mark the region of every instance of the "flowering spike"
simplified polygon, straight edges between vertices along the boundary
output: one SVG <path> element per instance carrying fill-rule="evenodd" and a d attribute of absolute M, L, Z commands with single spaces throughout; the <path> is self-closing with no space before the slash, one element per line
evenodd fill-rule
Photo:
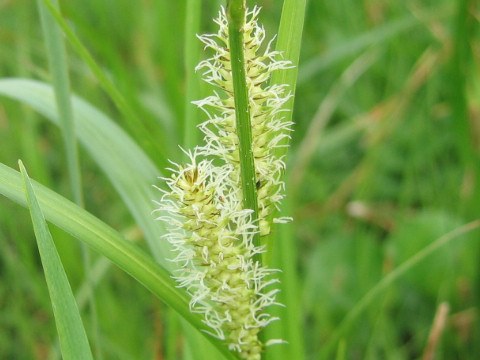
<path fill-rule="evenodd" d="M 285 167 L 283 159 L 274 157 L 274 150 L 282 145 L 285 130 L 289 130 L 292 124 L 282 119 L 283 106 L 290 96 L 285 85 L 265 86 L 273 71 L 290 67 L 290 63 L 280 59 L 281 54 L 271 50 L 271 41 L 262 48 L 266 31 L 256 23 L 260 8 L 256 7 L 247 12 L 243 29 L 246 79 L 250 114 L 259 222 L 252 221 L 253 210 L 245 209 L 243 204 L 239 159 L 239 139 L 236 126 L 234 92 L 229 47 L 229 32 L 225 9 L 221 9 L 215 21 L 219 26 L 218 33 L 198 36 L 207 49 L 213 50 L 213 56 L 201 62 L 196 69 L 203 70 L 203 79 L 217 88 L 213 95 L 194 103 L 208 114 L 208 120 L 199 125 L 204 135 L 204 144 L 191 151 L 184 151 L 190 161 L 182 165 L 172 162 L 171 177 L 163 179 L 167 186 L 157 204 L 158 219 L 169 225 L 168 233 L 164 237 L 172 244 L 175 255 L 172 260 L 179 266 L 174 276 L 179 287 L 184 287 L 191 296 L 190 307 L 192 312 L 203 314 L 203 320 L 211 329 L 210 334 L 225 341 L 230 349 L 239 352 L 240 358 L 248 360 L 260 360 L 263 348 L 281 340 L 260 341 L 258 333 L 271 322 L 277 320 L 266 312 L 267 307 L 278 304 L 275 299 L 278 290 L 271 287 L 279 281 L 273 277 L 276 271 L 263 266 L 256 259 L 265 249 L 252 241 L 257 234 L 269 235 L 271 222 L 283 223 L 291 220 L 287 218 L 270 219 L 283 198 L 284 183 L 280 180 Z"/>
<path fill-rule="evenodd" d="M 254 165 L 258 199 L 260 235 L 267 235 L 271 232 L 268 219 L 284 196 L 280 191 L 283 187 L 283 183 L 280 179 L 285 167 L 283 160 L 274 157 L 274 150 L 282 146 L 283 130 L 290 130 L 292 123 L 284 121 L 281 116 L 283 106 L 290 97 L 285 85 L 276 85 L 266 86 L 273 71 L 291 67 L 291 62 L 278 59 L 282 56 L 279 52 L 270 50 L 270 42 L 262 53 L 260 49 L 265 36 L 265 30 L 257 24 L 257 19 L 260 9 L 254 6 L 253 10 L 247 11 L 247 18 L 243 29 L 244 35 L 246 72 L 252 128 Z M 213 95 L 194 103 L 208 114 L 209 119 L 199 126 L 205 137 L 205 144 L 200 150 L 202 154 L 221 158 L 229 165 L 232 172 L 231 177 L 235 187 L 239 187 L 240 179 L 238 136 L 236 126 L 230 53 L 228 47 L 228 24 L 223 7 L 215 21 L 219 26 L 218 34 L 209 34 L 198 36 L 206 47 L 214 51 L 213 57 L 201 62 L 196 69 L 203 70 L 204 80 L 222 91 Z"/>

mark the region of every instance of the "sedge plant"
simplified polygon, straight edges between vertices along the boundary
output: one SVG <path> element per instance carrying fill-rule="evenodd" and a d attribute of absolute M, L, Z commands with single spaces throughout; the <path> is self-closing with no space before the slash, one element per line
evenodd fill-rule
<path fill-rule="evenodd" d="M 205 5 L 222 1 L 144 2 L 145 7 L 127 1 L 105 2 L 59 2 L 69 15 L 67 22 L 55 0 L 39 0 L 51 16 L 51 26 L 63 30 L 57 41 L 68 40 L 71 46 L 59 52 L 47 46 L 47 54 L 59 56 L 73 49 L 89 69 L 87 86 L 102 89 L 119 111 L 117 115 L 136 141 L 97 107 L 74 95 L 57 80 L 50 84 L 30 79 L 0 78 L 0 95 L 28 106 L 60 128 L 70 147 L 76 137 L 82 147 L 80 172 L 85 175 L 85 197 L 87 210 L 31 179 L 22 165 L 20 172 L 0 163 L 0 194 L 30 209 L 38 244 L 31 240 L 17 212 L 3 212 L 0 236 L 2 287 L 1 292 L 0 358 L 44 358 L 83 359 L 141 359 L 237 360 L 242 359 L 340 359 L 382 356 L 408 359 L 420 352 L 430 312 L 404 305 L 407 298 L 433 309 L 435 301 L 455 299 L 448 319 L 449 337 L 438 342 L 438 356 L 476 359 L 475 332 L 457 332 L 458 319 L 469 330 L 478 294 L 470 299 L 471 275 L 478 266 L 471 245 L 458 257 L 447 248 L 458 250 L 457 240 L 480 227 L 478 219 L 432 241 L 443 228 L 458 226 L 462 218 L 477 218 L 476 214 L 451 214 L 453 206 L 466 209 L 475 196 L 459 199 L 456 183 L 472 157 L 464 129 L 455 129 L 461 163 L 447 154 L 453 149 L 444 110 L 450 99 L 453 118 L 464 119 L 467 107 L 476 106 L 462 71 L 470 58 L 466 44 L 476 44 L 475 32 L 468 32 L 469 0 L 450 5 L 447 0 L 389 21 L 377 18 L 362 27 L 362 11 L 379 5 L 356 2 L 338 5 L 310 2 L 307 43 L 318 45 L 307 49 L 300 82 L 328 68 L 321 81 L 311 82 L 302 94 L 302 105 L 324 98 L 310 127 L 302 120 L 296 129 L 300 143 L 292 159 L 301 171 L 288 170 L 302 181 L 286 183 L 303 185 L 300 194 L 308 194 L 308 208 L 292 193 L 284 200 L 282 176 L 291 120 L 306 0 L 267 1 L 263 12 L 283 6 L 278 35 L 271 43 L 258 23 L 259 9 L 233 0 L 216 18 L 217 31 L 197 37 Z M 52 188 L 59 182 L 37 172 L 44 165 L 38 144 L 46 127 L 39 134 L 13 102 L 1 103 L 2 139 L 13 139 L 2 148 L 2 162 L 9 163 L 7 153 L 18 159 L 13 128 L 30 130 L 19 135 L 36 156 L 21 155 L 30 174 Z M 84 8 L 93 13 L 101 9 L 115 15 L 104 20 L 109 30 L 129 27 L 119 19 L 142 23 L 129 55 L 109 43 L 114 37 L 105 41 L 96 27 L 88 40 L 97 54 L 93 57 L 79 38 L 87 35 L 79 22 Z M 94 316 L 85 319 L 86 292 L 75 256 L 67 256 L 72 247 L 70 234 L 93 249 L 92 273 L 99 313 L 99 336 L 95 336 Z M 417 123 L 425 114 L 421 92 L 431 79 L 442 80 L 442 64 L 452 56 L 452 43 L 457 50 L 453 59 L 454 89 L 450 98 L 443 87 L 429 85 L 425 104 L 440 121 Z M 455 12 L 458 21 L 452 37 L 447 32 L 430 48 L 429 36 L 416 36 L 409 43 L 391 40 L 415 26 L 419 35 L 433 23 L 436 29 Z M 394 77 L 381 52 L 369 50 L 353 62 L 325 96 L 320 95 L 343 63 L 361 50 L 377 43 L 403 56 L 393 58 Z M 373 62 L 388 84 L 384 101 L 367 110 L 365 100 L 376 99 L 378 87 L 365 79 L 352 88 L 357 76 Z M 1 23 L 18 30 L 19 43 L 39 43 L 27 30 L 34 23 L 4 10 Z M 165 33 L 179 24 L 172 8 L 186 13 L 184 74 L 172 44 L 178 44 L 178 33 Z M 83 91 L 78 75 L 85 76 L 86 67 L 71 58 L 63 60 L 65 68 L 53 67 L 57 74 L 72 75 L 72 89 Z M 120 286 L 109 286 L 110 263 L 122 268 L 161 301 L 152 304 L 150 295 L 124 277 Z M 95 163 L 116 190 L 117 202 L 105 201 L 101 182 L 93 185 L 89 160 Z M 20 55 L 17 75 L 28 76 L 28 63 L 41 70 L 42 54 L 35 52 L 29 61 Z M 66 129 L 64 112 L 57 106 L 59 95 L 70 104 L 76 127 Z M 161 44 L 166 51 L 151 64 L 150 46 L 160 33 L 169 39 Z M 368 135 L 363 160 L 355 167 L 358 147 L 347 144 L 361 134 Z M 352 212 L 349 194 L 376 201 L 362 208 L 372 212 Z M 195 76 L 202 76 L 214 89 L 205 99 L 198 94 Z M 351 170 L 337 168 L 338 157 L 347 154 L 353 169 L 344 182 L 337 182 Z M 315 219 L 295 230 L 288 223 L 289 209 L 301 220 Z M 442 154 L 440 171 L 424 171 L 424 164 Z M 154 86 L 131 91 L 129 77 L 141 79 Z M 339 188 L 317 209 L 319 192 L 327 192 L 329 184 Z M 168 106 L 153 117 L 148 98 Z M 28 14 L 29 2 L 7 2 L 5 10 L 21 7 Z M 390 161 L 398 149 L 411 151 L 412 157 Z M 368 182 L 394 173 L 395 183 Z M 14 51 L 2 51 L 4 63 L 15 62 Z M 89 212 L 96 211 L 122 230 L 118 231 Z M 454 298 L 447 294 L 458 285 L 467 290 Z M 152 199 L 158 200 L 156 215 L 161 221 L 152 221 Z M 174 85 L 175 100 L 160 93 Z M 113 51 L 97 51 L 93 38 Z M 363 109 L 351 122 L 339 118 Z M 306 162 L 301 160 L 305 143 L 311 150 Z M 416 180 L 413 187 L 398 180 L 404 176 Z M 200 125 L 196 114 L 203 110 L 208 119 Z M 169 176 L 165 168 L 169 158 L 175 159 Z M 129 240 L 144 240 L 149 252 Z M 10 50 L 11 32 L 1 46 Z M 179 104 L 188 109 L 182 124 Z M 283 338 L 289 344 L 267 347 Z M 198 53 L 203 45 L 206 60 L 200 61 Z M 199 132 L 191 136 L 192 123 L 198 124 Z M 127 10 L 145 10 L 133 18 Z M 183 138 L 184 155 L 175 145 Z M 44 219 L 65 231 L 47 227 Z M 158 81 L 158 73 L 166 76 L 165 85 Z M 75 166 L 74 156 L 67 156 L 69 166 Z M 310 112 L 302 106 L 300 120 Z M 151 183 L 156 183 L 164 192 L 161 196 Z M 56 325 L 59 341 L 51 339 Z M 142 64 L 130 72 L 127 64 Z M 381 207 L 385 199 L 396 207 Z M 319 37 L 324 29 L 334 36 Z M 422 261 L 429 271 L 415 267 Z M 339 100 L 348 89 L 348 101 Z M 201 132 L 202 144 L 194 147 Z M 379 116 L 390 120 L 371 122 Z M 422 49 L 420 57 L 412 48 Z"/>
<path fill-rule="evenodd" d="M 265 30 L 256 21 L 261 8 L 246 9 L 243 1 L 227 2 L 227 10 L 223 6 L 214 22 L 218 25 L 218 33 L 198 36 L 206 49 L 214 52 L 211 57 L 199 63 L 195 70 L 203 72 L 203 79 L 216 89 L 214 94 L 194 103 L 208 114 L 208 119 L 199 126 L 204 136 L 202 145 L 185 151 L 189 160 L 186 164 L 173 164 L 171 177 L 162 179 L 168 184 L 158 205 L 158 219 L 170 225 L 164 238 L 171 244 L 176 255 L 173 260 L 179 268 L 175 277 L 179 287 L 185 288 L 191 297 L 190 307 L 193 312 L 200 313 L 211 335 L 223 341 L 244 360 L 260 360 L 265 346 L 282 341 L 278 339 L 261 340 L 260 331 L 277 318 L 269 314 L 267 308 L 277 304 L 276 271 L 262 264 L 261 255 L 266 250 L 261 239 L 271 234 L 271 222 L 282 223 L 291 219 L 274 217 L 274 213 L 283 198 L 284 184 L 280 178 L 286 167 L 282 156 L 277 156 L 275 150 L 285 145 L 292 123 L 282 116 L 286 110 L 284 106 L 291 96 L 286 84 L 266 85 L 275 71 L 289 69 L 291 62 L 282 58 L 282 53 L 272 49 L 272 41 L 265 44 Z"/>
<path fill-rule="evenodd" d="M 283 197 L 284 184 L 281 178 L 285 168 L 283 148 L 287 147 L 291 122 L 291 105 L 296 77 L 295 65 L 299 51 L 291 53 L 290 43 L 298 41 L 291 35 L 273 50 L 273 40 L 265 41 L 265 30 L 256 21 L 261 8 L 254 7 L 247 11 L 244 1 L 229 1 L 215 20 L 218 27 L 218 33 L 198 36 L 212 57 L 199 63 L 196 69 L 217 90 L 210 96 L 194 103 L 208 114 L 208 120 L 199 125 L 204 137 L 202 145 L 184 151 L 188 156 L 187 164 L 174 164 L 171 177 L 165 178 L 164 196 L 158 202 L 158 219 L 168 221 L 163 225 L 153 223 L 147 202 L 155 196 L 147 184 L 160 173 L 141 149 L 108 117 L 81 99 L 71 96 L 72 111 L 77 123 L 75 135 L 112 182 L 145 235 L 153 257 L 129 242 L 122 235 L 80 207 L 33 181 L 31 195 L 38 198 L 39 207 L 32 213 L 32 217 L 51 221 L 109 259 L 136 279 L 195 328 L 228 359 L 262 359 L 266 346 L 283 340 L 265 338 L 262 330 L 277 317 L 269 314 L 269 306 L 277 304 L 277 272 L 262 261 L 273 223 L 289 222 L 289 218 L 275 215 Z M 55 107 L 55 97 L 51 87 L 38 81 L 19 79 L 1 79 L 0 94 L 27 104 L 57 124 L 62 120 Z M 41 0 L 52 17 L 124 116 L 129 119 L 136 119 L 131 108 L 62 17 L 58 8 L 49 0 Z M 26 207 L 27 198 L 20 173 L 0 163 L 0 193 Z M 288 70 L 295 75 L 285 82 L 275 81 L 272 77 Z M 57 322 L 68 329 L 73 325 L 62 314 L 55 314 Z M 169 252 L 173 247 L 176 269 L 171 278 Z M 286 0 L 285 7 L 306 2 Z M 51 278 L 55 281 L 65 276 L 54 272 Z M 301 34 L 302 21 L 297 22 L 297 35 Z M 91 353 L 87 343 L 81 345 L 86 353 Z M 304 19 L 301 10 L 296 18 Z M 50 246 L 52 254 L 57 250 Z"/>

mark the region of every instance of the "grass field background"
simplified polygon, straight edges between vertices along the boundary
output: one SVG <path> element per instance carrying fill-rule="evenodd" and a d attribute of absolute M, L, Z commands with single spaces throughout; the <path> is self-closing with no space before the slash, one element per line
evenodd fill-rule
<path fill-rule="evenodd" d="M 371 290 L 406 261 L 449 232 L 480 217 L 480 7 L 475 1 L 309 0 L 307 4 L 293 117 L 295 125 L 287 160 L 287 211 L 295 220 L 291 225 L 276 229 L 273 257 L 287 284 L 280 297 L 291 306 L 280 310 L 281 320 L 269 329 L 291 343 L 269 348 L 265 357 L 273 359 L 480 359 L 480 233 L 477 229 L 456 237 L 376 292 Z M 183 156 L 177 145 L 201 141 L 199 132 L 185 131 L 205 119 L 205 115 L 189 103 L 207 96 L 211 90 L 191 68 L 206 55 L 190 32 L 193 28 L 187 6 L 199 7 L 198 33 L 217 31 L 212 21 L 223 1 L 85 1 L 60 1 L 62 16 L 124 98 L 135 116 L 124 116 L 79 54 L 67 42 L 67 62 L 72 92 L 114 120 L 125 131 L 163 173 L 169 159 L 180 161 Z M 77 300 L 96 359 L 211 359 L 196 348 L 182 346 L 190 336 L 174 313 L 135 281 L 95 252 L 90 252 L 90 272 L 95 281 L 94 298 L 96 316 L 92 316 L 80 243 L 62 230 L 50 224 L 50 229 Z M 0 206 L 0 359 L 60 359 L 54 319 L 28 211 L 2 196 Z M 73 198 L 61 130 L 24 103 L 0 96 L 0 162 L 17 170 L 17 160 L 22 158 L 31 178 L 68 198 Z M 46 48 L 36 1 L 26 0 L 0 1 L 0 76 L 51 81 Z M 79 152 L 84 208 L 149 252 L 153 248 L 145 240 L 138 219 L 107 175 L 110 170 L 99 167 L 93 155 L 79 144 Z M 267 0 L 256 3 L 264 8 L 260 15 L 269 39 L 278 31 L 283 2 Z M 435 357 L 429 358 L 428 341 L 436 314 L 445 325 L 434 345 Z M 127 160 L 120 167 L 127 176 L 130 168 Z M 373 296 L 362 306 L 365 293 Z M 157 226 L 152 217 L 143 221 Z"/>

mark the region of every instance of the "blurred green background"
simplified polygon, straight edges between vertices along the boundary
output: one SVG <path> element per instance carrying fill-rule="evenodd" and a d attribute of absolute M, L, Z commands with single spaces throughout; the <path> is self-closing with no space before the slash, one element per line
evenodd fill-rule
<path fill-rule="evenodd" d="M 366 293 L 397 266 L 449 231 L 480 217 L 480 6 L 477 1 L 310 0 L 307 6 L 294 115 L 295 123 L 286 176 L 288 200 L 294 220 L 293 227 L 301 315 L 307 359 L 317 359 L 342 319 Z M 72 91 L 115 119 L 138 143 L 161 170 L 167 166 L 167 159 L 179 160 L 186 115 L 200 124 L 205 115 L 190 104 L 185 91 L 185 1 L 72 0 L 59 2 L 64 17 L 141 119 L 141 126 L 124 119 L 75 51 L 67 46 Z M 459 238 L 426 259 L 382 293 L 343 337 L 344 359 L 420 359 L 425 353 L 435 314 L 441 303 L 449 303 L 444 330 L 435 347 L 435 359 L 480 359 L 480 244 L 478 231 Z M 5 198 L 0 199 L 0 359 L 55 359 L 56 333 L 52 312 L 28 212 Z M 100 335 L 105 359 L 163 359 L 168 330 L 177 325 L 163 305 L 128 276 L 94 255 L 95 272 L 101 274 L 95 291 Z M 65 196 L 71 197 L 60 130 L 29 108 L 7 98 L 0 98 L 0 162 L 15 168 L 20 157 L 34 179 Z M 0 0 L 0 76 L 50 80 L 47 60 L 36 2 L 29 0 Z M 142 234 L 112 186 L 88 155 L 80 149 L 82 175 L 86 209 L 146 248 Z M 84 273 L 78 242 L 51 224 L 51 230 L 74 290 L 82 293 Z M 270 39 L 278 29 L 282 1 L 266 0 L 255 3 L 264 8 L 260 16 Z M 223 1 L 202 1 L 201 33 L 216 31 L 212 20 Z M 211 90 L 197 78 L 201 99 Z M 83 316 L 88 330 L 92 325 L 88 316 Z M 182 335 L 175 340 L 181 347 Z"/>

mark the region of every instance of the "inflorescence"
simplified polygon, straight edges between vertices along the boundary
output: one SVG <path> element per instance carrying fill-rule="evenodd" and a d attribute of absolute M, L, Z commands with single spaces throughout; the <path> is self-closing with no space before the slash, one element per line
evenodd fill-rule
<path fill-rule="evenodd" d="M 172 245 L 176 255 L 173 261 L 180 267 L 175 277 L 179 287 L 184 287 L 191 296 L 190 308 L 192 312 L 203 314 L 205 323 L 210 327 L 212 335 L 225 341 L 230 349 L 238 352 L 241 358 L 249 360 L 260 360 L 262 347 L 276 341 L 271 341 L 264 344 L 259 340 L 258 333 L 275 319 L 266 312 L 267 307 L 276 304 L 275 296 L 278 291 L 270 286 L 278 281 L 274 277 L 275 270 L 269 269 L 254 260 L 254 255 L 263 252 L 264 248 L 253 243 L 254 234 L 269 235 L 271 222 L 284 222 L 289 220 L 284 218 L 272 219 L 273 214 L 283 197 L 284 183 L 280 180 L 285 167 L 283 159 L 275 156 L 275 149 L 283 145 L 292 124 L 282 119 L 283 105 L 291 96 L 284 85 L 265 85 L 270 79 L 272 72 L 291 67 L 290 62 L 281 59 L 281 53 L 271 50 L 272 39 L 267 45 L 265 50 L 261 50 L 266 31 L 256 22 L 260 9 L 256 7 L 247 12 L 244 28 L 244 49 L 252 128 L 252 149 L 254 158 L 259 210 L 259 223 L 252 223 L 252 210 L 243 209 L 237 132 L 228 36 L 228 23 L 223 7 L 215 21 L 219 26 L 218 33 L 198 36 L 205 46 L 214 52 L 212 57 L 201 62 L 195 70 L 203 70 L 203 79 L 217 89 L 213 95 L 194 103 L 208 114 L 208 120 L 198 126 L 204 134 L 204 144 L 188 152 L 189 163 L 182 165 L 173 163 L 172 176 L 164 179 L 167 188 L 158 204 L 159 219 L 170 225 L 169 232 L 165 237 Z"/>

